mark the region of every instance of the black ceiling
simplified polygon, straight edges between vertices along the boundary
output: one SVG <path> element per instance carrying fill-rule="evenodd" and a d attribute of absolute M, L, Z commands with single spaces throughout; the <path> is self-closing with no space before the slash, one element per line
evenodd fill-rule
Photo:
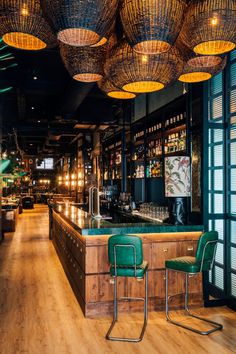
<path fill-rule="evenodd" d="M 118 101 L 107 98 L 98 88 L 96 84 L 88 84 L 79 82 L 72 79 L 64 67 L 61 60 L 58 47 L 44 50 L 38 52 L 17 50 L 10 47 L 11 54 L 14 54 L 18 66 L 0 73 L 0 87 L 11 86 L 14 88 L 10 91 L 0 95 L 1 105 L 1 112 L 3 128 L 3 135 L 6 144 L 9 139 L 9 134 L 16 130 L 19 141 L 20 147 L 26 154 L 31 155 L 63 153 L 69 149 L 69 142 L 79 133 L 79 129 L 74 129 L 76 122 L 83 123 L 92 123 L 98 126 L 102 123 L 109 123 L 111 124 L 115 122 L 115 112 L 120 103 Z"/>

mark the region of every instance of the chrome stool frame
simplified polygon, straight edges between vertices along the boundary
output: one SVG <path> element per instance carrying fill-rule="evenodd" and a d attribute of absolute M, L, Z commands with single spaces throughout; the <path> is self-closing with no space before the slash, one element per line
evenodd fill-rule
<path fill-rule="evenodd" d="M 119 244 L 114 247 L 114 258 L 115 262 L 114 267 L 115 271 L 114 282 L 114 301 L 113 320 L 108 331 L 106 335 L 106 339 L 109 340 L 113 341 L 134 342 L 140 342 L 143 338 L 147 326 L 148 312 L 148 269 L 146 270 L 145 275 L 145 298 L 125 297 L 117 298 L 117 274 L 116 251 L 116 247 L 124 247 L 131 248 L 133 249 L 135 262 L 134 269 L 134 276 L 137 280 L 141 280 L 144 278 L 140 278 L 136 277 L 137 268 L 136 261 L 136 250 L 134 246 L 132 245 L 125 245 Z M 134 338 L 116 337 L 111 336 L 112 331 L 115 325 L 118 320 L 118 301 L 120 300 L 137 300 L 144 301 L 144 320 L 142 329 L 139 337 L 138 338 Z"/>
<path fill-rule="evenodd" d="M 171 323 L 194 332 L 203 335 L 207 335 L 219 330 L 223 330 L 223 325 L 220 324 L 216 322 L 191 313 L 189 307 L 188 280 L 189 276 L 196 276 L 197 274 L 202 272 L 204 260 L 204 256 L 208 245 L 211 244 L 215 243 L 213 260 L 210 266 L 210 270 L 213 268 L 214 260 L 216 252 L 217 242 L 218 241 L 208 241 L 205 245 L 203 250 L 203 254 L 200 269 L 201 270 L 197 273 L 189 273 L 183 272 L 176 270 L 172 269 L 170 270 L 174 271 L 186 274 L 185 275 L 185 294 L 184 292 L 185 298 L 184 309 L 187 315 L 191 317 L 196 318 L 200 320 L 208 323 L 212 325 L 214 327 L 210 329 L 205 331 L 203 331 L 199 330 L 190 326 L 185 325 L 180 322 L 171 319 L 169 312 L 169 299 L 173 297 L 182 294 L 177 294 L 170 296 L 168 294 L 168 283 L 169 271 L 166 267 L 166 294 L 165 298 L 166 306 L 166 317 L 167 321 Z"/>

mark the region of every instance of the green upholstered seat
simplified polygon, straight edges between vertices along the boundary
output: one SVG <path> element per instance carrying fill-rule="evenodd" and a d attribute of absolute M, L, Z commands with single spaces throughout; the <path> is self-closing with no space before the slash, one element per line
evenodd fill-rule
<path fill-rule="evenodd" d="M 207 232 L 201 235 L 199 239 L 196 253 L 195 257 L 184 256 L 168 260 L 167 259 L 165 263 L 166 267 L 166 293 L 165 297 L 166 303 L 166 319 L 173 324 L 196 333 L 204 335 L 207 335 L 223 328 L 222 325 L 214 321 L 209 320 L 192 313 L 189 308 L 189 295 L 188 291 L 189 287 L 189 274 L 195 275 L 203 271 L 211 271 L 214 261 L 216 250 L 218 238 L 218 232 L 214 231 L 210 231 L 212 232 Z M 211 328 L 203 330 L 172 319 L 170 315 L 169 306 L 169 298 L 170 298 L 168 290 L 169 288 L 169 271 L 181 272 L 185 273 L 185 303 L 184 308 L 187 315 L 191 317 L 207 323 L 211 323 Z"/>
<path fill-rule="evenodd" d="M 183 257 L 180 257 L 168 260 L 165 262 L 166 268 L 174 270 L 179 271 L 190 273 L 196 273 L 200 271 L 200 264 L 196 262 L 196 258 L 194 257 L 187 256 Z"/>
<path fill-rule="evenodd" d="M 136 275 L 135 272 L 135 268 L 133 267 L 117 267 L 117 276 L 128 277 L 132 277 L 143 278 L 146 271 L 148 267 L 148 263 L 146 261 L 142 261 L 144 262 L 136 268 Z M 110 269 L 110 274 L 113 276 L 115 276 L 115 270 L 114 266 L 111 266 Z"/>
<path fill-rule="evenodd" d="M 116 262 L 117 266 L 135 266 L 135 259 L 134 254 L 136 253 L 136 265 L 141 265 L 143 261 L 142 240 L 140 237 L 131 235 L 114 235 L 109 238 L 108 243 L 108 255 L 110 264 L 113 265 L 115 264 L 115 253 L 116 253 Z M 116 251 L 114 254 L 114 247 L 116 248 Z M 135 248 L 135 252 L 134 251 Z"/>
<path fill-rule="evenodd" d="M 214 231 L 203 233 L 199 239 L 196 253 L 196 257 L 189 257 L 189 256 L 174 258 L 175 259 L 166 260 L 165 264 L 166 268 L 178 271 L 189 273 L 197 273 L 201 271 L 210 271 L 212 263 L 214 259 L 214 255 L 215 243 L 218 239 L 218 232 Z M 202 268 L 200 267 L 202 263 Z M 205 248 L 205 253 L 204 251 Z"/>
<path fill-rule="evenodd" d="M 144 335 L 147 324 L 148 304 L 148 262 L 143 261 L 143 255 L 142 240 L 140 237 L 131 235 L 114 235 L 109 238 L 108 243 L 108 255 L 110 266 L 110 273 L 114 278 L 114 311 L 112 323 L 106 335 L 106 339 L 115 341 L 136 342 L 140 342 Z M 144 320 L 142 330 L 140 335 L 138 338 L 116 337 L 111 335 L 113 329 L 118 319 L 118 300 L 127 300 L 144 301 Z M 118 293 L 117 286 L 117 277 L 129 277 L 145 279 L 144 286 L 145 284 L 145 297 L 135 297 L 125 296 L 118 299 L 117 294 Z"/>

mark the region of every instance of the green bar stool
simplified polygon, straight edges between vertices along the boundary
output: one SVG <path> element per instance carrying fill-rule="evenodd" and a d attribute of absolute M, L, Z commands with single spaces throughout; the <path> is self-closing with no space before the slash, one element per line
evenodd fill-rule
<path fill-rule="evenodd" d="M 143 255 L 142 240 L 139 236 L 115 235 L 109 238 L 108 243 L 108 254 L 110 266 L 110 273 L 113 278 L 114 276 L 114 305 L 113 320 L 109 329 L 106 335 L 106 339 L 116 341 L 136 342 L 140 342 L 143 338 L 147 324 L 148 300 L 148 263 L 145 261 L 143 261 Z M 111 333 L 118 319 L 118 300 L 140 300 L 144 301 L 144 320 L 142 330 L 140 336 L 137 338 L 111 337 Z M 137 279 L 137 280 L 145 278 L 145 297 L 143 298 L 125 297 L 117 298 L 117 277 L 133 277 Z"/>
<path fill-rule="evenodd" d="M 201 272 L 206 271 L 212 270 L 215 258 L 216 251 L 218 239 L 218 234 L 215 230 L 202 234 L 199 240 L 195 257 L 191 257 L 187 256 L 168 260 L 167 259 L 165 263 L 166 269 L 166 320 L 176 325 L 192 331 L 199 334 L 206 335 L 222 329 L 224 327 L 220 324 L 196 315 L 191 313 L 189 309 L 188 300 L 188 281 L 189 275 L 196 275 Z M 185 273 L 185 308 L 186 314 L 190 316 L 206 322 L 211 324 L 213 327 L 208 330 L 204 331 L 199 330 L 176 321 L 172 320 L 169 313 L 169 299 L 168 292 L 168 276 L 169 270 Z"/>

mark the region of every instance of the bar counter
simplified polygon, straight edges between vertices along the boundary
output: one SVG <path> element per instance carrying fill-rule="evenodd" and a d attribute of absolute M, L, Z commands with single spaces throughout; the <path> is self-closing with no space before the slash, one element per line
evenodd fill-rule
<path fill-rule="evenodd" d="M 54 205 L 51 209 L 51 229 L 50 234 L 54 245 L 72 287 L 85 316 L 90 317 L 112 313 L 113 303 L 113 290 L 112 279 L 109 273 L 109 266 L 107 252 L 107 246 L 108 238 L 114 234 L 134 234 L 140 236 L 143 242 L 144 259 L 148 261 L 149 265 L 149 310 L 164 310 L 165 284 L 165 260 L 186 255 L 191 256 L 195 255 L 198 240 L 203 230 L 203 225 L 195 225 L 177 226 L 153 222 L 140 221 L 139 217 L 128 215 L 120 215 L 117 220 L 117 215 L 111 220 L 94 220 L 84 211 L 75 206 L 63 205 Z M 118 291 L 119 296 L 129 296 L 139 297 L 143 295 L 143 283 L 131 278 L 119 278 Z M 202 282 L 201 275 L 190 279 L 190 304 L 195 305 L 202 305 Z M 184 279 L 182 274 L 173 272 L 170 277 L 170 283 L 173 294 L 184 292 Z M 120 303 L 120 311 L 142 311 L 143 304 L 139 302 L 130 302 L 124 301 Z M 175 308 L 179 308 L 183 299 L 182 295 L 173 298 L 171 305 Z"/>

